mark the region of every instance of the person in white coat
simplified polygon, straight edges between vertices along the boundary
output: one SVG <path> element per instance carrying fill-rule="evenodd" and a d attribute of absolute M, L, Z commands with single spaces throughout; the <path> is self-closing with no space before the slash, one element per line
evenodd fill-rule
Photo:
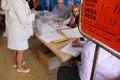
<path fill-rule="evenodd" d="M 37 12 L 35 10 L 31 13 L 28 3 L 26 0 L 8 0 L 10 2 L 7 2 L 7 0 L 2 0 L 2 1 L 6 1 L 6 6 L 7 5 L 9 5 L 7 9 L 9 11 L 8 12 L 8 16 L 6 16 L 7 23 L 5 24 L 8 25 L 7 30 L 8 46 L 9 49 L 13 50 L 13 52 L 15 60 L 14 64 L 15 64 L 17 68 L 17 72 L 26 72 L 26 73 L 30 71 L 30 69 L 27 69 L 22 66 L 22 57 L 24 50 L 28 49 L 29 48 L 28 43 L 28 39 L 29 39 L 32 34 L 33 36 L 33 30 L 32 23 L 35 19 L 35 15 L 37 15 Z M 5 7 L 3 6 L 3 9 L 6 10 Z"/>

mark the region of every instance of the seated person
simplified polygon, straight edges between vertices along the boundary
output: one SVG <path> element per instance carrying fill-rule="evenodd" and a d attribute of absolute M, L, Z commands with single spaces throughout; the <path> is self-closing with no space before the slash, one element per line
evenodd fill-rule
<path fill-rule="evenodd" d="M 57 5 L 53 8 L 52 12 L 58 16 L 56 17 L 54 17 L 53 20 L 55 20 L 58 21 L 56 20 L 62 21 L 60 20 L 65 20 L 70 16 L 70 12 L 68 8 L 64 6 L 64 0 L 57 0 Z M 59 18 L 59 19 L 58 20 L 58 18 Z"/>
<path fill-rule="evenodd" d="M 92 42 L 90 41 L 86 41 L 86 42 L 83 46 L 83 50 L 81 54 L 81 62 L 80 66 L 78 63 L 78 69 L 73 67 L 68 66 L 64 66 L 59 69 L 58 72 L 57 76 L 57 80 L 90 80 L 91 73 L 93 61 L 95 49 L 96 45 Z M 120 78 L 120 59 L 119 59 L 108 52 L 102 48 L 100 48 L 97 62 L 94 78 L 94 80 L 119 80 Z M 76 46 L 80 45 L 78 41 L 78 44 Z"/>
<path fill-rule="evenodd" d="M 60 26 L 61 25 L 64 24 L 69 26 L 73 28 L 74 28 L 78 25 L 76 24 L 79 24 L 79 16 L 80 10 L 79 12 L 80 9 L 78 5 L 76 4 L 74 4 L 71 8 L 71 15 L 67 20 L 60 22 L 58 22 Z"/>

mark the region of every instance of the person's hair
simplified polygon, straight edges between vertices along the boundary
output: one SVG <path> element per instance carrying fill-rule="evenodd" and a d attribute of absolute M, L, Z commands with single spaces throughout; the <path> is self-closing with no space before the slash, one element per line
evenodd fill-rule
<path fill-rule="evenodd" d="M 57 0 L 57 4 L 58 2 L 58 0 Z M 64 3 L 64 0 L 63 1 Z"/>
<path fill-rule="evenodd" d="M 80 9 L 79 5 L 75 4 L 73 4 L 71 8 L 71 18 L 74 18 L 73 11 L 76 7 L 77 8 L 80 10 Z"/>

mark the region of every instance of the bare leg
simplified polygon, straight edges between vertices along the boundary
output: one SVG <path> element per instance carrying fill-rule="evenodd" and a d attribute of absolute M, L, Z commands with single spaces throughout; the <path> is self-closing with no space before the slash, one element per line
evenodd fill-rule
<path fill-rule="evenodd" d="M 21 64 L 22 60 L 23 51 L 17 51 L 17 72 L 22 72 L 26 73 L 30 72 L 30 69 L 24 68 L 22 66 L 22 62 Z"/>
<path fill-rule="evenodd" d="M 17 65 L 17 51 L 15 50 L 13 50 L 14 62 L 15 65 Z"/>
<path fill-rule="evenodd" d="M 17 55 L 17 63 L 18 69 L 22 69 L 22 63 L 21 65 L 22 59 L 23 51 L 16 51 L 18 52 Z"/>

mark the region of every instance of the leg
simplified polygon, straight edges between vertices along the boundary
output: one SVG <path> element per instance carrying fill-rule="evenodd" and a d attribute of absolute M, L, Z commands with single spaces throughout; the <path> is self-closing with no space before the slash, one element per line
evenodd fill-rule
<path fill-rule="evenodd" d="M 21 62 L 22 64 L 22 59 L 23 51 L 17 51 L 17 65 L 18 69 L 22 69 L 22 65 Z"/>
<path fill-rule="evenodd" d="M 17 65 L 17 51 L 15 50 L 13 50 L 14 62 L 15 65 Z"/>
<path fill-rule="evenodd" d="M 30 69 L 27 69 L 22 67 L 22 62 L 21 64 L 22 60 L 23 51 L 17 51 L 17 72 L 22 72 L 26 73 L 30 72 Z"/>
<path fill-rule="evenodd" d="M 77 68 L 66 66 L 61 67 L 58 71 L 57 76 L 57 80 L 80 80 L 80 77 L 79 77 Z"/>

